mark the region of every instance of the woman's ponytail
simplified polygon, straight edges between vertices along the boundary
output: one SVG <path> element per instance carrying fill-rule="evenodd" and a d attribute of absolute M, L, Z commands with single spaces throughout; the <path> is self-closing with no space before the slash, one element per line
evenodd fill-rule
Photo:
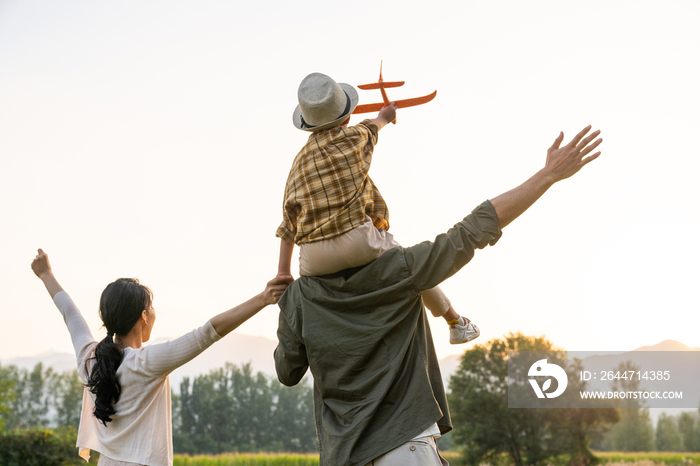
<path fill-rule="evenodd" d="M 109 335 L 98 343 L 95 349 L 94 364 L 88 380 L 87 386 L 92 393 L 96 395 L 94 405 L 94 416 L 105 425 L 112 420 L 110 416 L 116 413 L 114 406 L 119 399 L 121 392 L 121 385 L 118 379 L 116 372 L 123 359 L 123 354 L 118 345 L 114 343 L 112 335 Z"/>
<path fill-rule="evenodd" d="M 141 316 L 143 311 L 149 309 L 152 302 L 152 293 L 148 288 L 140 284 L 138 280 L 121 278 L 108 285 L 103 292 L 100 301 L 100 316 L 107 331 L 107 336 L 96 345 L 92 366 L 86 386 L 95 396 L 95 403 L 94 416 L 105 425 L 112 421 L 111 416 L 117 413 L 114 405 L 118 402 L 121 392 L 121 385 L 117 375 L 117 371 L 123 359 L 123 351 L 113 340 L 114 335 L 123 336 L 130 332 Z"/>

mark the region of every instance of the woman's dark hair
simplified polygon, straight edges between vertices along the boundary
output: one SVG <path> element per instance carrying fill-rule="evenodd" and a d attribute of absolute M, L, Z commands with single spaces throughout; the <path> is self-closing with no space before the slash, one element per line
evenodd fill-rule
<path fill-rule="evenodd" d="M 114 335 L 122 336 L 128 334 L 141 317 L 143 311 L 150 308 L 152 301 L 152 291 L 135 279 L 129 278 L 120 278 L 107 286 L 101 295 L 99 313 L 101 319 L 107 331 L 107 337 L 98 343 L 95 349 L 94 362 L 88 378 L 87 387 L 95 396 L 95 403 L 94 416 L 105 425 L 112 420 L 110 416 L 116 413 L 114 406 L 119 399 L 121 392 L 121 385 L 117 377 L 116 372 L 123 359 L 123 352 L 113 340 Z"/>

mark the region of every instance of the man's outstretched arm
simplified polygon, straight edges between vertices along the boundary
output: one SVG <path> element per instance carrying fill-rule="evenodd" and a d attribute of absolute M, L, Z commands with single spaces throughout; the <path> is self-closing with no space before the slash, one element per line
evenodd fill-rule
<path fill-rule="evenodd" d="M 546 166 L 521 185 L 492 199 L 491 202 L 497 214 L 500 228 L 504 228 L 536 202 L 553 184 L 577 173 L 583 166 L 597 158 L 601 153 L 600 151 L 588 156 L 602 141 L 601 137 L 594 141 L 600 133 L 599 129 L 586 137 L 592 126 L 588 126 L 573 138 L 571 142 L 560 148 L 564 136 L 562 132 L 556 139 L 553 145 L 547 150 Z"/>

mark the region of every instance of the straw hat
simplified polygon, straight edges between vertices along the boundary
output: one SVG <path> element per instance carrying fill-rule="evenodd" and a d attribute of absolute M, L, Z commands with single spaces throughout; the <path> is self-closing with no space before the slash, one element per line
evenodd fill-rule
<path fill-rule="evenodd" d="M 358 94 L 353 86 L 343 83 L 337 83 L 329 77 L 320 73 L 313 73 L 304 78 L 299 87 L 298 94 L 299 105 L 295 109 L 293 116 L 293 122 L 296 128 L 313 132 L 331 128 L 343 122 L 353 111 L 359 102 Z"/>

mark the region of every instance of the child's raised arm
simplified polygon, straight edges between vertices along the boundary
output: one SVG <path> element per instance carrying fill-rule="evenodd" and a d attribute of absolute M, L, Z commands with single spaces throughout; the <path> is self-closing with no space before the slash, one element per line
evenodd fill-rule
<path fill-rule="evenodd" d="M 395 102 L 391 102 L 390 104 L 382 108 L 376 118 L 371 120 L 378 128 L 379 131 L 390 122 L 393 122 L 396 118 L 396 112 L 397 108 Z"/>

